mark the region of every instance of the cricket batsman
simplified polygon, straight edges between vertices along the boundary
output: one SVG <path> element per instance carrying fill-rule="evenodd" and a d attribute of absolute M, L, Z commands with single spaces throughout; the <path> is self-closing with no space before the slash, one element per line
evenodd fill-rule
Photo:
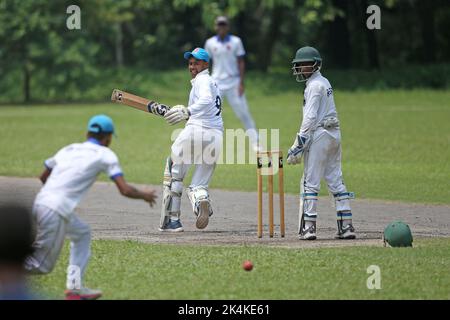
<path fill-rule="evenodd" d="M 317 203 L 321 179 L 324 178 L 330 191 L 334 197 L 337 214 L 337 239 L 352 239 L 356 238 L 354 228 L 352 224 L 352 214 L 349 200 L 354 197 L 353 193 L 347 191 L 343 181 L 341 166 L 341 141 L 340 126 L 334 101 L 332 88 L 329 82 L 320 72 L 322 61 L 319 51 L 312 47 L 302 47 L 297 52 L 292 62 L 293 66 L 293 74 L 298 82 L 307 82 L 304 90 L 303 111 L 303 118 L 300 129 L 295 138 L 294 143 L 288 152 L 287 164 L 299 164 L 303 155 L 304 159 L 304 171 L 300 186 L 299 238 L 303 240 L 316 240 Z"/>
<path fill-rule="evenodd" d="M 90 255 L 91 228 L 75 214 L 74 210 L 96 179 L 99 173 L 104 172 L 114 181 L 121 194 L 130 198 L 146 200 L 152 207 L 155 202 L 156 196 L 154 190 L 138 190 L 126 182 L 116 154 L 109 148 L 114 132 L 114 125 L 112 119 L 105 115 L 96 115 L 89 120 L 87 131 L 87 142 L 70 144 L 58 151 L 55 155 L 44 162 L 45 168 L 40 177 L 43 186 L 35 199 L 32 210 L 37 229 L 36 236 L 33 245 L 34 252 L 25 260 L 25 269 L 32 274 L 46 274 L 52 271 L 58 258 L 66 237 L 70 239 L 70 258 L 67 273 L 67 282 L 66 299 L 75 300 L 91 300 L 99 298 L 102 294 L 100 290 L 94 290 L 83 286 L 83 278 Z"/>
<path fill-rule="evenodd" d="M 222 148 L 223 128 L 221 98 L 217 84 L 211 77 L 208 70 L 210 58 L 206 50 L 202 48 L 197 48 L 190 52 L 185 52 L 184 57 L 188 62 L 188 68 L 192 78 L 191 82 L 192 86 L 190 93 L 188 106 L 178 105 L 171 108 L 164 116 L 167 122 L 172 125 L 182 122 L 187 121 L 185 126 L 174 142 L 171 148 L 171 156 L 167 158 L 164 174 L 163 193 L 160 225 L 159 230 L 163 232 L 180 232 L 184 230 L 180 220 L 181 197 L 183 189 L 183 180 L 190 167 L 195 165 L 191 183 L 187 189 L 187 194 L 191 202 L 192 208 L 196 218 L 196 228 L 201 229 L 206 227 L 213 212 L 208 192 L 208 186 L 213 174 Z"/>
<path fill-rule="evenodd" d="M 218 84 L 221 93 L 227 100 L 234 112 L 246 129 L 250 144 L 255 152 L 259 150 L 258 143 L 258 135 L 255 123 L 250 113 L 245 94 L 244 80 L 245 66 L 245 60 L 244 58 L 246 53 L 240 38 L 234 35 L 229 34 L 229 22 L 227 17 L 223 16 L 218 16 L 215 21 L 215 29 L 218 34 L 208 39 L 205 43 L 205 49 L 212 60 L 212 76 Z"/>

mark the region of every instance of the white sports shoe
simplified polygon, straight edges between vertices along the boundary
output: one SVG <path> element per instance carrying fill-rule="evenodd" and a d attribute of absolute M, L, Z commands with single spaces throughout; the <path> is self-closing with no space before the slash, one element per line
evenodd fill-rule
<path fill-rule="evenodd" d="M 352 224 L 347 224 L 347 225 L 341 228 L 338 232 L 336 236 L 337 239 L 355 239 L 356 237 L 355 230 Z"/>
<path fill-rule="evenodd" d="M 198 206 L 196 212 L 197 218 L 196 223 L 196 227 L 199 229 L 205 229 L 209 222 L 209 216 L 212 215 L 212 209 L 210 203 L 208 199 L 203 199 L 198 201 Z"/>
<path fill-rule="evenodd" d="M 75 289 L 69 290 L 71 289 L 65 290 L 66 301 L 67 300 L 95 300 L 101 297 L 102 295 L 102 291 L 93 289 L 85 288 L 87 287 L 83 287 L 80 289 Z"/>
<path fill-rule="evenodd" d="M 299 236 L 299 239 L 302 240 L 314 240 L 317 238 L 316 235 L 316 225 L 314 224 L 309 227 L 302 230 Z"/>

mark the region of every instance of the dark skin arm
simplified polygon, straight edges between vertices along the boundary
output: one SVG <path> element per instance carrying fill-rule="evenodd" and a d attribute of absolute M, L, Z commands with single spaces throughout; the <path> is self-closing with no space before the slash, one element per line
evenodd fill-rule
<path fill-rule="evenodd" d="M 245 90 L 244 85 L 245 64 L 245 60 L 244 57 L 239 57 L 238 60 L 238 65 L 240 77 L 239 94 L 241 96 L 242 96 Z"/>
<path fill-rule="evenodd" d="M 155 190 L 140 190 L 128 184 L 123 177 L 124 176 L 120 176 L 114 179 L 114 180 L 121 194 L 124 196 L 135 199 L 142 199 L 149 203 L 151 207 L 154 205 L 157 197 L 155 194 Z M 41 174 L 39 178 L 44 185 L 51 173 L 51 169 L 45 168 Z"/>
<path fill-rule="evenodd" d="M 51 173 L 51 172 L 52 171 L 47 168 L 46 167 L 39 177 L 40 181 L 44 184 L 45 184 L 47 180 Z"/>
<path fill-rule="evenodd" d="M 114 181 L 121 194 L 126 197 L 136 199 L 141 199 L 147 202 L 153 207 L 154 204 L 157 197 L 155 194 L 155 190 L 140 190 L 131 185 L 126 182 L 123 176 L 119 176 L 114 179 Z"/>
<path fill-rule="evenodd" d="M 121 194 L 129 198 L 137 199 L 141 199 L 149 203 L 152 208 L 155 203 L 157 197 L 155 194 L 156 190 L 140 190 L 128 184 L 125 180 L 123 176 L 119 176 L 114 179 L 114 181 Z M 51 169 L 46 168 L 42 173 L 39 178 L 44 185 L 51 173 Z M 99 141 L 103 146 L 110 146 L 112 134 L 110 134 Z"/>

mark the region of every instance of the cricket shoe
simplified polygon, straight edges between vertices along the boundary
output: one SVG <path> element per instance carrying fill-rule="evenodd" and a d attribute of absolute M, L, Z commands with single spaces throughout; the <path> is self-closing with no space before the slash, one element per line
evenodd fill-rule
<path fill-rule="evenodd" d="M 65 290 L 65 300 L 95 300 L 101 297 L 103 293 L 99 290 L 91 289 L 84 287 L 80 288 L 82 289 L 71 289 Z"/>
<path fill-rule="evenodd" d="M 205 229 L 209 222 L 209 217 L 213 214 L 210 202 L 208 199 L 200 199 L 196 205 L 195 215 L 196 214 L 197 215 L 196 226 L 199 229 Z"/>
<path fill-rule="evenodd" d="M 316 228 L 315 223 L 307 228 L 303 229 L 300 234 L 299 237 L 300 240 L 314 240 L 317 238 L 316 235 Z"/>
<path fill-rule="evenodd" d="M 336 236 L 337 239 L 355 239 L 356 237 L 355 230 L 352 224 L 346 224 L 348 225 L 344 226 L 338 230 L 338 232 Z"/>
<path fill-rule="evenodd" d="M 160 226 L 159 231 L 162 232 L 183 232 L 184 230 L 180 220 L 173 220 L 169 219 L 169 221 L 161 228 Z"/>

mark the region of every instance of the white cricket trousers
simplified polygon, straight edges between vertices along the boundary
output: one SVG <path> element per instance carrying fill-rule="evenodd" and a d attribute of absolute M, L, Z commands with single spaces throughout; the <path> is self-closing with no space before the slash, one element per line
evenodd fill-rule
<path fill-rule="evenodd" d="M 304 155 L 304 172 L 300 187 L 301 191 L 301 197 L 304 196 L 304 217 L 305 221 L 316 221 L 317 215 L 317 199 L 320 189 L 320 183 L 322 179 L 325 179 L 329 190 L 335 197 L 340 194 L 348 192 L 343 182 L 341 166 L 341 137 L 339 129 L 333 129 L 327 130 L 323 128 L 319 127 L 315 132 L 312 138 L 313 139 L 308 151 Z M 346 212 L 345 219 L 351 219 L 351 211 L 349 198 L 335 202 L 337 212 Z"/>
<path fill-rule="evenodd" d="M 222 149 L 223 135 L 223 130 L 206 128 L 195 125 L 187 125 L 180 133 L 174 142 L 171 148 L 171 158 L 173 162 L 171 174 L 173 179 L 179 181 L 183 181 L 186 174 L 193 164 L 195 168 L 189 188 L 202 187 L 207 189 L 213 174 Z"/>
<path fill-rule="evenodd" d="M 220 90 L 222 97 L 225 97 L 232 108 L 235 114 L 241 122 L 248 134 L 250 143 L 255 146 L 258 142 L 258 135 L 255 123 L 250 113 L 245 93 L 240 96 L 239 93 L 239 82 L 238 84 L 228 89 L 224 90 Z"/>
<path fill-rule="evenodd" d="M 55 266 L 65 240 L 66 236 L 70 239 L 70 255 L 68 272 L 67 277 L 67 289 L 80 289 L 83 276 L 90 257 L 90 253 L 91 231 L 89 226 L 78 218 L 73 212 L 67 220 L 55 211 L 42 205 L 35 205 L 33 208 L 33 215 L 35 219 L 36 227 L 36 237 L 33 246 L 34 252 L 25 260 L 25 269 L 32 274 L 46 274 L 51 272 Z"/>

